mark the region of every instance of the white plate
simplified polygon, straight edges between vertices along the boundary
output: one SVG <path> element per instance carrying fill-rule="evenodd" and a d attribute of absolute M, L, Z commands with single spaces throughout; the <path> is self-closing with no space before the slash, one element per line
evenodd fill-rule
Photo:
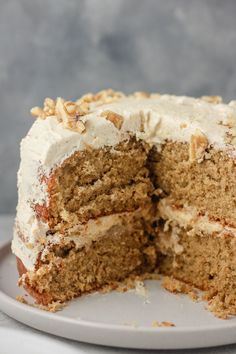
<path fill-rule="evenodd" d="M 46 340 L 44 336 L 36 335 L 27 331 L 19 329 L 14 329 L 4 328 L 0 327 L 0 334 L 1 342 L 0 340 L 1 353 L 7 354 L 20 353 L 46 354 L 50 353 L 65 354 L 82 354 L 85 352 L 77 348 L 72 348 L 66 343 L 56 341 L 54 336 L 48 336 Z"/>
<path fill-rule="evenodd" d="M 148 300 L 133 291 L 125 293 L 114 292 L 107 294 L 99 294 L 87 295 L 70 302 L 62 311 L 53 314 L 27 305 L 22 304 L 15 300 L 16 296 L 25 293 L 17 287 L 17 274 L 15 260 L 11 254 L 9 243 L 7 245 L 0 247 L 0 309 L 11 317 L 32 327 L 52 334 L 80 341 L 98 344 L 120 347 L 154 349 L 196 348 L 229 344 L 236 342 L 236 317 L 229 320 L 221 320 L 215 317 L 205 309 L 206 304 L 202 302 L 195 303 L 184 295 L 174 295 L 162 289 L 159 281 L 149 281 L 145 282 L 148 292 Z M 177 327 L 152 328 L 152 321 L 172 321 Z"/>

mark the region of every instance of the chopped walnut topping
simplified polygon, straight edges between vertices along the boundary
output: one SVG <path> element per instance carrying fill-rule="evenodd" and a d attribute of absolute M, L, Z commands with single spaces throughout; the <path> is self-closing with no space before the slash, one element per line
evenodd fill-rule
<path fill-rule="evenodd" d="M 199 130 L 197 130 L 195 134 L 191 136 L 189 151 L 189 158 L 190 162 L 199 161 L 197 162 L 202 162 L 204 158 L 204 154 L 206 149 L 208 145 L 208 141 L 206 136 Z"/>
<path fill-rule="evenodd" d="M 75 109 L 76 114 L 80 116 L 82 116 L 88 114 L 90 110 L 89 105 L 89 103 L 85 101 L 81 101 L 80 104 L 77 100 L 76 102 Z M 65 103 L 69 105 L 69 107 L 71 106 L 72 102 L 68 103 Z M 72 107 L 71 108 L 72 110 Z"/>
<path fill-rule="evenodd" d="M 150 97 L 155 98 L 161 95 L 157 93 L 151 94 L 144 92 L 136 92 L 132 95 L 128 96 L 121 92 L 109 89 L 107 90 L 103 90 L 95 94 L 89 93 L 83 96 L 74 102 L 70 101 L 66 101 L 60 97 L 55 100 L 47 97 L 44 101 L 44 105 L 43 108 L 38 107 L 34 107 L 30 110 L 32 115 L 41 119 L 45 119 L 50 116 L 55 116 L 59 122 L 63 124 L 65 128 L 76 131 L 80 133 L 85 132 L 85 127 L 84 123 L 78 117 L 83 116 L 89 113 L 91 109 L 91 105 L 94 103 L 95 106 L 111 103 L 121 99 L 125 97 L 144 98 L 148 98 Z M 115 126 L 120 129 L 123 123 L 123 117 L 111 111 L 106 111 L 108 112 L 106 116 L 108 120 L 112 121 Z"/>
<path fill-rule="evenodd" d="M 79 117 L 84 115 L 89 112 L 84 108 L 70 101 L 65 102 L 62 98 L 58 98 L 57 100 L 55 109 L 58 120 L 61 121 L 66 128 L 77 131 L 77 132 L 81 133 L 85 131 L 85 126 L 83 122 L 79 119 Z"/>
<path fill-rule="evenodd" d="M 180 126 L 181 129 L 186 128 L 187 128 L 187 124 L 185 123 L 181 123 Z"/>
<path fill-rule="evenodd" d="M 47 99 L 46 97 L 44 101 L 44 105 L 45 109 L 47 107 L 51 109 L 55 110 L 55 101 L 53 99 L 47 97 Z"/>
<path fill-rule="evenodd" d="M 221 96 L 202 96 L 201 99 L 209 103 L 218 104 L 223 102 L 223 100 Z"/>
<path fill-rule="evenodd" d="M 76 100 L 78 101 L 74 102 L 79 105 L 80 104 L 83 102 L 90 103 L 94 101 L 94 95 L 91 93 L 89 93 L 84 95 L 80 98 Z"/>
<path fill-rule="evenodd" d="M 42 118 L 40 119 L 45 119 L 46 117 L 46 115 L 42 108 L 41 108 L 37 106 L 35 107 L 33 107 L 30 112 L 31 112 L 32 116 Z"/>
<path fill-rule="evenodd" d="M 68 115 L 76 115 L 76 111 L 77 107 L 76 103 L 75 103 L 71 101 L 66 101 L 64 104 L 65 109 Z"/>
<path fill-rule="evenodd" d="M 44 106 L 43 108 L 37 107 L 33 107 L 31 110 L 31 114 L 36 117 L 38 117 L 42 119 L 46 119 L 49 116 L 55 115 L 55 101 L 50 98 L 46 98 L 44 101 Z"/>
<path fill-rule="evenodd" d="M 46 115 L 47 116 L 51 116 L 55 114 L 55 102 L 54 100 L 50 98 L 46 98 L 44 101 L 44 106 L 43 110 Z"/>
<path fill-rule="evenodd" d="M 150 97 L 150 93 L 142 91 L 136 91 L 138 92 L 134 92 L 134 94 L 132 96 L 136 98 L 148 98 Z"/>
<path fill-rule="evenodd" d="M 96 102 L 97 105 L 111 103 L 116 101 L 122 98 L 126 97 L 122 92 L 116 91 L 111 90 L 113 89 L 109 89 L 107 90 L 103 90 L 99 92 L 93 96 L 93 102 Z"/>
<path fill-rule="evenodd" d="M 84 123 L 78 117 L 83 116 L 90 112 L 90 103 L 96 103 L 96 105 L 100 105 L 113 102 L 126 96 L 123 93 L 109 89 L 101 91 L 94 95 L 90 93 L 83 96 L 79 99 L 74 102 L 70 101 L 66 101 L 62 98 L 58 97 L 56 101 L 50 98 L 45 99 L 43 108 L 38 107 L 34 107 L 30 110 L 32 115 L 41 119 L 45 119 L 49 116 L 56 116 L 58 122 L 62 122 L 63 125 L 68 129 L 74 130 L 80 133 L 85 132 L 85 127 Z M 116 118 L 110 116 L 110 120 L 114 119 L 114 124 L 118 126 L 118 127 L 122 125 L 119 118 L 119 123 Z"/>
<path fill-rule="evenodd" d="M 85 126 L 83 122 L 81 121 L 77 121 L 75 127 L 76 125 L 76 129 L 74 129 L 80 133 L 83 133 L 85 130 Z"/>
<path fill-rule="evenodd" d="M 106 117 L 105 118 L 113 123 L 117 129 L 121 129 L 122 125 L 124 120 L 122 116 L 114 112 L 107 110 L 108 111 L 103 111 L 101 114 L 102 117 Z"/>
<path fill-rule="evenodd" d="M 68 115 L 64 105 L 64 101 L 61 97 L 57 98 L 57 100 L 55 110 L 56 115 L 59 122 L 62 122 L 66 123 L 67 121 Z"/>

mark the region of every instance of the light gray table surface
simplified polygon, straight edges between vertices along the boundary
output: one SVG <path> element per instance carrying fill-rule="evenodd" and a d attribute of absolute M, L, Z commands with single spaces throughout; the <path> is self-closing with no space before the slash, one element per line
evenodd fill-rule
<path fill-rule="evenodd" d="M 32 354 L 32 343 L 35 343 L 36 348 L 40 351 L 39 345 L 42 348 L 41 353 L 46 353 L 45 348 L 49 349 L 51 354 L 58 354 L 62 352 L 66 354 L 75 353 L 89 353 L 93 354 L 108 353 L 114 353 L 129 354 L 145 352 L 146 353 L 153 353 L 154 351 L 132 350 L 116 348 L 106 347 L 82 343 L 64 339 L 35 330 L 16 321 L 10 318 L 2 312 L 0 310 L 0 354 L 10 353 L 9 349 L 4 347 L 4 340 L 1 342 L 1 337 L 6 335 L 12 336 L 12 340 L 14 343 L 14 337 L 22 337 L 22 346 L 17 345 L 17 340 L 15 350 L 18 354 Z M 192 353 L 211 354 L 236 354 L 236 344 L 227 346 L 192 350 L 185 350 L 167 351 L 165 350 L 155 351 L 161 354 L 165 352 L 172 353 L 181 353 L 188 354 Z M 11 240 L 12 234 L 13 216 L 7 215 L 0 215 L 0 245 L 8 239 Z M 30 339 L 27 344 L 26 338 Z M 41 346 L 43 342 L 45 346 Z"/>

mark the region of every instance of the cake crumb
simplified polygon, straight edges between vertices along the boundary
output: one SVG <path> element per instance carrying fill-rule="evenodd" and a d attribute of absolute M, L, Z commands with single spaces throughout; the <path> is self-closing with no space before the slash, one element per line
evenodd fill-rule
<path fill-rule="evenodd" d="M 145 273 L 142 275 L 131 275 L 122 281 L 115 281 L 108 285 L 103 286 L 102 288 L 97 291 L 100 293 L 108 293 L 113 290 L 115 290 L 119 292 L 126 292 L 130 290 L 135 289 L 138 282 L 142 282 L 145 280 L 160 280 L 161 278 L 160 274 L 158 273 Z"/>
<path fill-rule="evenodd" d="M 65 302 L 61 303 L 63 302 L 57 301 L 55 301 L 47 305 L 35 304 L 32 305 L 33 307 L 44 310 L 49 312 L 56 313 L 54 312 L 61 311 L 65 306 Z"/>
<path fill-rule="evenodd" d="M 180 293 L 188 295 L 194 302 L 197 302 L 199 299 L 199 297 L 196 289 L 192 286 L 184 282 L 173 278 L 173 277 L 166 276 L 163 278 L 162 285 L 168 292 L 175 293 L 175 294 Z"/>
<path fill-rule="evenodd" d="M 154 328 L 159 327 L 176 327 L 176 326 L 173 322 L 167 321 L 162 321 L 160 322 L 155 320 L 153 321 L 151 326 Z"/>
<path fill-rule="evenodd" d="M 27 301 L 24 296 L 20 295 L 17 295 L 16 298 L 16 300 L 23 304 L 29 305 L 29 306 L 33 307 L 46 311 L 54 313 L 61 310 L 65 307 L 65 303 L 62 303 L 58 301 L 53 302 L 47 305 L 45 305 L 34 303 L 32 304 Z"/>
<path fill-rule="evenodd" d="M 202 299 L 204 301 L 208 301 L 207 308 L 210 311 L 218 318 L 226 320 L 230 318 L 233 312 L 234 315 L 234 309 L 229 307 L 230 308 L 226 308 L 224 303 L 222 300 L 222 295 L 220 294 L 215 294 L 213 291 L 209 290 L 203 294 Z"/>
<path fill-rule="evenodd" d="M 143 281 L 139 280 L 136 280 L 135 285 L 135 290 L 136 294 L 140 295 L 141 296 L 146 297 L 147 295 L 147 290 L 145 286 Z"/>
<path fill-rule="evenodd" d="M 19 295 L 17 295 L 16 298 L 17 301 L 23 304 L 28 304 L 27 300 L 23 297 L 25 296 Z"/>

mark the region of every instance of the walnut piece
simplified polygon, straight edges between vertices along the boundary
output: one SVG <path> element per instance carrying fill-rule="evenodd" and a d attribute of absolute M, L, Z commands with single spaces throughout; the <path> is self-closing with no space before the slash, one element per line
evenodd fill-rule
<path fill-rule="evenodd" d="M 120 130 L 122 126 L 124 120 L 122 116 L 114 112 L 108 110 L 101 112 L 101 116 L 106 118 L 108 120 L 112 122 L 116 128 Z"/>
<path fill-rule="evenodd" d="M 31 115 L 35 117 L 40 117 L 38 118 L 45 119 L 46 117 L 46 115 L 42 108 L 41 108 L 37 106 L 35 107 L 33 107 L 30 112 L 31 112 Z"/>
<path fill-rule="evenodd" d="M 108 103 L 110 103 L 118 100 L 125 97 L 124 93 L 123 93 L 119 91 L 114 91 L 111 89 L 107 89 L 109 90 L 103 90 L 94 95 L 94 97 L 93 98 L 95 102 L 98 101 L 103 104 Z"/>
<path fill-rule="evenodd" d="M 136 98 L 148 98 L 150 97 L 150 93 L 143 91 L 136 91 L 132 96 Z"/>
<path fill-rule="evenodd" d="M 45 98 L 44 102 L 44 106 L 43 110 L 46 115 L 46 116 L 50 116 L 55 114 L 55 101 L 53 99 L 49 98 Z"/>
<path fill-rule="evenodd" d="M 223 101 L 222 97 L 220 96 L 202 96 L 201 99 L 209 103 L 216 104 L 222 103 Z"/>
<path fill-rule="evenodd" d="M 49 116 L 51 116 L 55 115 L 55 101 L 52 99 L 47 97 L 44 101 L 44 107 L 42 108 L 36 106 L 31 109 L 31 114 L 36 117 L 38 117 L 41 119 L 45 119 Z"/>
<path fill-rule="evenodd" d="M 187 128 L 187 124 L 185 123 L 181 123 L 180 126 L 181 129 Z"/>
<path fill-rule="evenodd" d="M 89 112 L 85 109 L 85 108 L 78 105 L 73 102 L 69 101 L 65 102 L 62 98 L 58 98 L 56 102 L 56 105 L 55 110 L 57 118 L 63 125 L 66 128 L 82 133 L 85 131 L 85 126 L 83 122 L 79 119 L 79 117 L 84 115 Z"/>
<path fill-rule="evenodd" d="M 208 140 L 206 136 L 199 130 L 197 130 L 195 134 L 191 136 L 189 150 L 189 158 L 190 162 L 195 162 L 193 161 L 201 162 L 203 161 L 206 148 L 208 147 Z"/>

